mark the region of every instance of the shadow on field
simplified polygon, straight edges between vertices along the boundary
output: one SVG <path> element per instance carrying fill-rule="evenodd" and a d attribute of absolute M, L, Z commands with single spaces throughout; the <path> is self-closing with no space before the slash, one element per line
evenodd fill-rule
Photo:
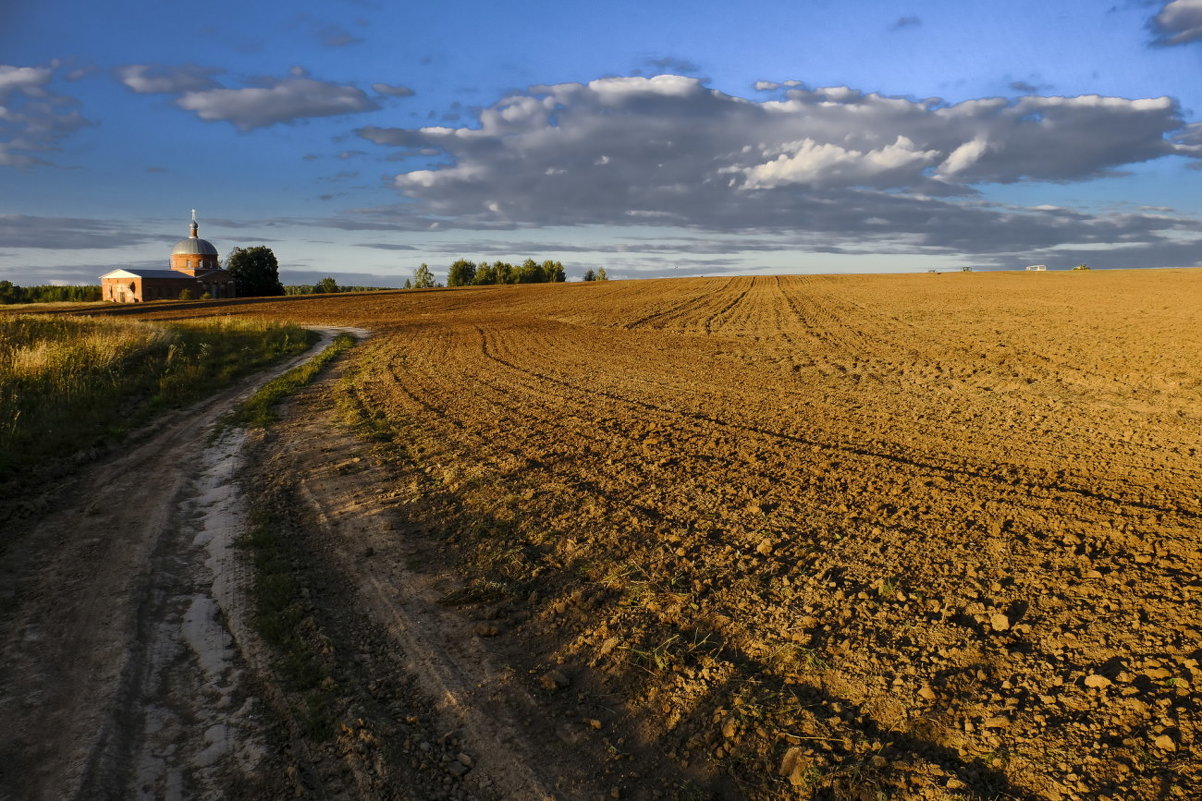
<path fill-rule="evenodd" d="M 1033 801 L 1044 799 L 1034 774 L 1025 788 L 990 763 L 993 758 L 1009 759 L 1005 738 L 994 753 L 972 758 L 941 742 L 940 732 L 956 732 L 955 704 L 979 695 L 977 675 L 982 670 L 998 682 L 1007 665 L 984 654 L 980 661 L 940 671 L 932 682 L 944 700 L 914 712 L 901 726 L 876 718 L 865 706 L 796 675 L 782 676 L 779 670 L 728 641 L 720 630 L 704 623 L 686 626 L 659 619 L 651 630 L 607 630 L 623 642 L 608 656 L 586 637 L 615 605 L 614 593 L 578 577 L 595 567 L 596 553 L 587 564 L 573 559 L 558 563 L 543 546 L 533 546 L 518 535 L 512 521 L 470 514 L 451 494 L 431 501 L 441 514 L 417 525 L 432 540 L 454 531 L 474 531 L 449 537 L 471 570 L 488 566 L 476 579 L 496 594 L 460 596 L 451 605 L 495 605 L 527 608 L 537 627 L 528 638 L 489 641 L 533 674 L 547 664 L 564 661 L 581 672 L 581 688 L 590 687 L 605 699 L 623 698 L 634 729 L 650 734 L 644 744 L 673 760 L 694 787 L 705 787 L 716 798 L 728 798 L 736 787 L 759 798 L 787 792 L 793 746 L 814 746 L 799 758 L 813 772 L 800 774 L 814 800 L 847 801 L 879 793 L 916 792 L 909 782 L 938 765 L 938 785 L 982 798 Z M 758 750 L 739 747 L 764 718 L 749 718 L 733 738 L 720 730 L 739 708 L 749 685 L 755 688 L 752 708 L 761 699 L 799 710 L 800 737 L 780 729 Z M 659 710 L 630 702 L 636 699 L 670 698 L 684 676 L 716 661 L 734 665 L 732 674 L 681 703 L 679 695 Z M 521 552 L 520 558 L 556 567 L 526 580 L 495 573 L 498 551 Z M 1189 783 L 1167 762 L 1153 767 L 1157 801 L 1171 798 Z M 648 657 L 635 662 L 629 654 L 653 652 L 657 643 L 675 642 L 678 654 L 664 653 L 665 664 L 658 668 Z M 1048 663 L 1064 664 L 1024 640 L 1012 643 L 1009 649 Z M 1146 729 L 1110 730 L 1103 741 L 1119 749 L 1124 738 L 1148 739 Z M 1121 795 L 1131 788 L 1114 779 L 1091 787 L 1092 793 Z M 709 758 L 710 744 L 727 743 L 724 758 Z M 1049 723 L 1057 726 L 1075 721 L 1065 717 Z M 1093 725 L 1087 714 L 1076 722 Z M 496 589 L 510 584 L 510 595 Z M 1117 673 L 1115 665 L 1098 669 Z M 815 756 L 825 757 L 825 762 L 808 761 Z M 553 714 L 572 715 L 566 708 Z M 1069 672 L 1085 670 L 1077 664 Z"/>
<path fill-rule="evenodd" d="M 791 747 L 785 736 L 766 753 L 737 749 L 723 760 L 709 760 L 691 739 L 710 740 L 722 725 L 714 713 L 739 707 L 736 699 L 751 685 L 760 699 L 784 699 L 807 718 L 805 729 L 830 733 L 829 737 L 800 736 L 792 741 L 806 745 L 822 740 L 833 744 L 819 751 L 828 761 L 815 767 L 809 779 L 814 799 L 850 799 L 867 790 L 893 791 L 906 789 L 908 779 L 925 764 L 935 765 L 980 797 L 1036 801 L 1043 797 L 1013 784 L 1005 774 L 979 759 L 964 759 L 956 750 L 913 731 L 900 731 L 868 714 L 862 706 L 811 683 L 783 678 L 770 666 L 728 642 L 719 630 L 702 625 L 683 627 L 660 621 L 658 627 L 640 634 L 610 631 L 624 641 L 609 657 L 580 647 L 579 635 L 606 612 L 585 599 L 581 615 L 567 626 L 541 625 L 531 638 L 490 639 L 491 646 L 533 673 L 565 656 L 567 665 L 576 665 L 581 689 L 594 685 L 605 698 L 623 697 L 629 703 L 625 715 L 638 722 L 633 728 L 651 735 L 643 742 L 654 752 L 674 758 L 679 770 L 680 751 L 691 751 L 684 774 L 691 785 L 727 799 L 738 787 L 757 796 L 789 786 L 781 768 Z M 466 566 L 467 587 L 445 600 L 449 606 L 526 607 L 532 621 L 564 620 L 563 608 L 581 607 L 581 596 L 609 595 L 586 581 L 570 580 L 585 568 L 571 560 L 543 574 L 552 578 L 522 578 L 515 562 L 546 564 L 546 553 L 515 535 L 513 521 L 470 514 L 452 494 L 438 498 L 427 496 L 423 505 L 434 514 L 400 522 L 403 528 L 422 533 L 434 548 L 449 533 Z M 657 686 L 667 690 L 679 678 L 675 668 L 699 668 L 703 655 L 734 666 L 731 677 L 710 685 L 688 705 L 658 710 L 640 709 L 628 699 L 655 697 Z M 682 644 L 671 665 L 659 670 L 648 658 L 636 661 L 629 654 L 654 652 L 654 641 Z M 572 707 L 554 711 L 552 717 L 571 717 L 578 702 L 548 695 L 546 704 Z M 916 717 L 914 729 L 945 725 L 930 715 Z M 866 754 L 844 744 L 881 743 Z M 680 721 L 665 731 L 665 719 L 677 714 Z M 581 663 L 596 666 L 587 672 Z"/>
<path fill-rule="evenodd" d="M 774 668 L 727 641 L 720 630 L 702 624 L 684 628 L 642 608 L 637 613 L 641 625 L 608 630 L 622 641 L 611 653 L 583 643 L 609 612 L 617 612 L 623 592 L 587 577 L 601 561 L 626 562 L 631 554 L 591 553 L 588 559 L 557 555 L 555 544 L 573 535 L 560 531 L 536 543 L 525 537 L 514 520 L 471 511 L 469 502 L 421 469 L 420 456 L 408 453 L 401 432 L 376 429 L 368 435 L 396 455 L 391 464 L 422 484 L 420 499 L 394 508 L 396 528 L 421 541 L 423 572 L 436 564 L 463 585 L 443 602 L 465 611 L 487 609 L 520 625 L 509 635 L 487 640 L 489 648 L 533 676 L 558 661 L 577 673 L 576 686 L 597 696 L 582 703 L 583 695 L 542 694 L 551 719 L 572 719 L 584 703 L 602 709 L 623 698 L 626 711 L 612 710 L 620 728 L 641 732 L 646 751 L 640 759 L 662 762 L 670 757 L 678 786 L 704 790 L 700 797 L 739 797 L 787 792 L 790 778 L 780 769 L 794 743 L 815 747 L 803 758 L 822 757 L 809 772 L 793 777 L 794 783 L 805 782 L 814 799 L 853 799 L 866 790 L 903 791 L 924 766 L 939 766 L 944 780 L 982 797 L 1037 801 L 1041 796 L 1013 784 L 1004 773 L 977 759 L 968 759 L 922 732 L 923 727 L 945 728 L 936 711 L 913 718 L 907 732 L 867 714 L 863 706 L 795 676 L 783 677 Z M 802 716 L 802 730 L 827 736 L 774 736 L 743 746 L 751 737 L 718 737 L 721 712 L 735 707 L 750 685 L 759 699 L 782 699 Z M 683 704 L 649 710 L 631 701 L 657 697 L 679 679 L 678 669 L 699 669 L 706 656 L 734 667 L 729 676 L 710 684 Z M 510 493 L 521 493 L 528 478 L 518 467 L 495 477 Z M 655 642 L 677 642 L 680 654 L 664 653 L 664 665 L 632 656 L 653 652 Z M 705 743 L 715 740 L 730 745 L 723 758 L 708 758 Z M 753 730 L 761 721 L 752 717 L 746 725 Z M 447 560 L 449 544 L 458 557 Z"/>

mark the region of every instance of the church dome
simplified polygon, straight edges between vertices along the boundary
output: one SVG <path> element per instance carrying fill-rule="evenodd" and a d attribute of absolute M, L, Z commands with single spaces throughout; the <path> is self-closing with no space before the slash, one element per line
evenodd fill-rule
<path fill-rule="evenodd" d="M 195 214 L 194 209 L 190 229 L 190 237 L 181 240 L 173 247 L 172 256 L 183 255 L 217 256 L 218 252 L 213 244 L 206 240 L 198 237 L 198 224 Z"/>
<path fill-rule="evenodd" d="M 194 236 L 180 240 L 175 246 L 171 255 L 208 255 L 217 256 L 218 252 L 213 244 L 204 239 Z"/>

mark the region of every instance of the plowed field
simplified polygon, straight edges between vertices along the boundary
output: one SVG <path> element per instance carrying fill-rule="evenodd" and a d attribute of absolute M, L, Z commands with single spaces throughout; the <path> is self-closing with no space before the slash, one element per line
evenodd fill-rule
<path fill-rule="evenodd" d="M 377 334 L 356 350 L 336 392 L 373 432 L 392 472 L 376 497 L 404 529 L 445 545 L 463 580 L 446 602 L 487 616 L 480 636 L 537 676 L 553 665 L 582 690 L 616 698 L 601 731 L 621 775 L 620 730 L 666 754 L 699 789 L 758 798 L 1194 798 L 1202 796 L 1202 725 L 1196 695 L 1202 657 L 1202 271 L 697 279 L 506 287 L 310 298 L 215 307 L 211 310 L 371 328 Z"/>

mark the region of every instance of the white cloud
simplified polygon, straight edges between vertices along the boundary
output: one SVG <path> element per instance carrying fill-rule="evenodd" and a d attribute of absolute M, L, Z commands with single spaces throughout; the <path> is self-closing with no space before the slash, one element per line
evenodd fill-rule
<path fill-rule="evenodd" d="M 45 96 L 44 85 L 50 81 L 52 73 L 51 68 L 37 67 L 23 67 L 0 65 L 0 102 L 5 102 L 10 94 L 19 91 L 28 96 L 38 97 Z"/>
<path fill-rule="evenodd" d="M 603 105 L 619 105 L 629 98 L 635 98 L 643 96 L 688 98 L 699 96 L 709 91 L 705 89 L 699 79 L 674 74 L 662 74 L 650 78 L 640 77 L 619 77 L 600 79 L 588 82 L 587 87 Z M 572 87 L 572 84 L 565 84 L 564 87 Z"/>
<path fill-rule="evenodd" d="M 178 95 L 174 102 L 180 108 L 194 112 L 201 120 L 229 122 L 243 131 L 306 118 L 340 115 L 378 109 L 378 103 L 357 87 L 316 80 L 302 66 L 292 66 L 284 78 L 265 77 L 252 81 L 255 85 L 243 88 L 227 88 L 211 78 L 222 70 L 189 65 L 165 67 L 157 65 L 126 65 L 115 70 L 118 79 L 136 93 L 161 93 Z"/>
<path fill-rule="evenodd" d="M 864 93 L 848 87 L 809 89 L 798 82 L 761 82 L 769 97 L 756 100 L 727 95 L 687 76 L 623 77 L 537 87 L 502 97 L 462 127 L 361 128 L 362 138 L 410 154 L 418 150 L 441 155 L 444 162 L 397 174 L 394 184 L 409 200 L 403 206 L 413 228 L 437 220 L 443 227 L 504 228 L 588 224 L 678 224 L 712 232 L 808 230 L 830 247 L 846 242 L 884 247 L 903 239 L 912 247 L 979 253 L 1080 243 L 1155 241 L 1163 231 L 1182 231 L 1183 221 L 1140 214 L 1116 217 L 992 207 L 979 200 L 978 187 L 991 183 L 1086 180 L 1165 155 L 1199 155 L 1196 130 L 1186 125 L 1175 102 L 1167 98 L 1048 97 L 988 98 L 954 104 Z"/>
<path fill-rule="evenodd" d="M 954 179 L 957 175 L 966 171 L 979 160 L 987 151 L 989 146 L 987 140 L 982 137 L 978 137 L 961 145 L 951 152 L 937 170 L 937 175 L 942 178 L 950 178 Z"/>
<path fill-rule="evenodd" d="M 1180 150 L 1202 158 L 1202 123 L 1194 123 L 1185 127 L 1179 134 L 1174 137 L 1174 140 Z"/>
<path fill-rule="evenodd" d="M 443 185 L 456 183 L 476 185 L 487 174 L 482 167 L 475 165 L 464 165 L 457 167 L 452 167 L 441 170 L 416 170 L 396 176 L 395 181 L 396 186 L 402 190 L 411 189 L 429 188 L 439 184 Z"/>
<path fill-rule="evenodd" d="M 938 194 L 972 193 L 976 185 L 1033 180 L 1078 180 L 1098 177 L 1123 166 L 1171 154 L 1193 155 L 1193 143 L 1169 138 L 1185 130 L 1179 107 L 1170 98 L 1130 99 L 1097 96 L 990 98 L 954 104 L 862 93 L 849 87 L 808 88 L 778 84 L 775 97 L 757 102 L 712 90 L 695 78 L 665 75 L 652 78 L 628 77 L 537 87 L 505 97 L 479 112 L 478 127 L 362 128 L 359 135 L 375 143 L 409 149 L 434 149 L 450 157 L 449 163 L 397 175 L 396 185 L 440 214 L 473 213 L 498 185 L 511 187 L 512 217 L 538 226 L 579 213 L 583 219 L 616 219 L 632 208 L 665 210 L 686 219 L 730 215 L 733 224 L 748 224 L 756 205 L 749 196 L 772 192 L 774 210 L 791 206 L 778 193 L 871 188 Z"/>
<path fill-rule="evenodd" d="M 378 105 L 361 90 L 352 86 L 329 83 L 304 77 L 291 77 L 283 79 L 268 79 L 267 86 L 236 89 L 220 88 L 186 92 L 175 101 L 179 107 L 196 113 L 199 118 L 208 121 L 227 121 L 244 131 L 305 118 L 341 115 L 377 109 Z"/>
<path fill-rule="evenodd" d="M 1164 45 L 1179 45 L 1202 40 L 1202 0 L 1173 0 L 1164 6 L 1161 10 L 1150 22 L 1150 26 L 1157 35 L 1156 43 Z"/>
<path fill-rule="evenodd" d="M 0 167 L 29 167 L 49 164 L 41 155 L 57 150 L 60 142 L 80 128 L 92 123 L 74 109 L 79 104 L 74 98 L 56 94 L 47 88 L 55 72 L 54 67 L 27 67 L 0 65 Z"/>
<path fill-rule="evenodd" d="M 939 158 L 939 150 L 920 151 L 906 136 L 898 136 L 893 143 L 873 150 L 863 151 L 848 149 L 832 143 L 819 143 L 809 138 L 771 149 L 762 155 L 767 156 L 779 153 L 773 160 L 750 167 L 727 168 L 747 176 L 742 188 L 746 190 L 770 188 L 792 184 L 805 184 L 819 186 L 829 183 L 871 185 L 882 182 L 891 183 L 889 177 L 897 172 L 926 167 Z"/>
<path fill-rule="evenodd" d="M 132 91 L 142 94 L 149 93 L 177 93 L 203 90 L 219 86 L 210 76 L 220 73 L 220 69 L 206 68 L 194 65 L 185 65 L 173 67 L 165 67 L 157 65 L 135 65 L 118 66 L 114 71 L 119 80 Z"/>

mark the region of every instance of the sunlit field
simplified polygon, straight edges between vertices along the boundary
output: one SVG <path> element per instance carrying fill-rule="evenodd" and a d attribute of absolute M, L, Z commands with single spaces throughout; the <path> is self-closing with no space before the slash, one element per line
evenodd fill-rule
<path fill-rule="evenodd" d="M 1193 699 L 1202 639 L 1199 443 L 1202 439 L 1202 274 L 1187 271 L 1107 272 L 695 279 L 389 293 L 229 305 L 218 311 L 371 327 L 377 334 L 354 351 L 334 395 L 389 456 L 391 479 L 359 490 L 393 514 L 397 531 L 420 531 L 440 553 L 450 545 L 463 586 L 446 602 L 497 619 L 496 648 L 535 667 L 563 662 L 622 699 L 623 716 L 682 766 L 733 782 L 753 798 L 1156 797 L 1162 788 L 1198 788 L 1198 711 Z"/>

